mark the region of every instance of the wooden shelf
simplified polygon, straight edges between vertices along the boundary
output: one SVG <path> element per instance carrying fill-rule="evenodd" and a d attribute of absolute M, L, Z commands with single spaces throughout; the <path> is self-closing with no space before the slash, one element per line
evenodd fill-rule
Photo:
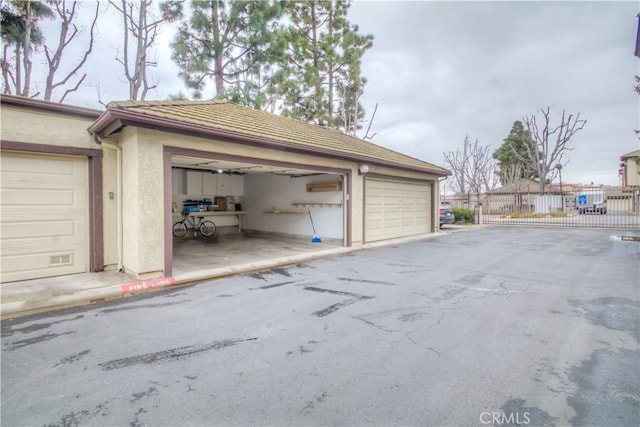
<path fill-rule="evenodd" d="M 298 207 L 312 207 L 316 206 L 323 207 L 341 207 L 342 203 L 338 202 L 338 203 L 316 202 L 295 202 L 291 205 Z"/>
<path fill-rule="evenodd" d="M 306 184 L 306 191 L 309 192 L 333 191 L 342 191 L 342 181 L 327 181 L 325 182 L 318 182 L 310 183 Z"/>
<path fill-rule="evenodd" d="M 308 213 L 306 212 L 295 211 L 275 210 L 270 210 L 266 211 L 263 211 L 263 213 L 268 214 L 298 214 L 305 215 Z"/>

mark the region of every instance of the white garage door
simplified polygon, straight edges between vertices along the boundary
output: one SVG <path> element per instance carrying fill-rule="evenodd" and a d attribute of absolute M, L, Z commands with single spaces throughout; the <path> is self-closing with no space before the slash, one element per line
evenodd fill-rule
<path fill-rule="evenodd" d="M 53 276 L 87 271 L 88 253 L 88 167 L 86 158 L 78 157 L 23 153 L 2 151 L 0 159 L 1 171 L 0 193 L 1 251 L 0 281 L 5 282 Z"/>
<path fill-rule="evenodd" d="M 431 232 L 431 186 L 427 184 L 422 184 L 366 178 L 365 183 L 365 241 L 370 242 Z"/>

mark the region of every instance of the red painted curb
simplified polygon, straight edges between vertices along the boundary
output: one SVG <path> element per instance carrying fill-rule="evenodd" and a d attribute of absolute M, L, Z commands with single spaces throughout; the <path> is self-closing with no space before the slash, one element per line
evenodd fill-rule
<path fill-rule="evenodd" d="M 166 277 L 146 280 L 138 282 L 126 284 L 121 285 L 121 289 L 122 293 L 131 293 L 138 292 L 150 289 L 153 289 L 171 286 L 176 284 L 177 280 L 173 277 Z"/>

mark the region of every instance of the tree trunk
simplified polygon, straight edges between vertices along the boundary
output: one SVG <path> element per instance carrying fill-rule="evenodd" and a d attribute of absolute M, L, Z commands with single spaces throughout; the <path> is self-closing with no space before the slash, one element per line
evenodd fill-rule
<path fill-rule="evenodd" d="M 50 101 L 53 92 L 54 82 L 55 73 L 59 66 L 62 53 L 61 47 L 65 44 L 68 32 L 69 26 L 69 22 L 63 16 L 63 21 L 61 27 L 59 38 L 59 48 L 58 48 L 49 62 L 49 71 L 46 79 L 46 83 L 44 95 L 44 101 Z M 44 49 L 47 49 L 46 45 Z M 75 2 L 74 7 L 75 9 Z"/>
<path fill-rule="evenodd" d="M 21 92 L 22 96 L 28 97 L 30 92 L 30 81 L 32 65 L 29 52 L 30 50 L 30 42 L 33 18 L 31 11 L 31 4 L 27 1 L 25 8 L 26 12 L 25 25 L 25 30 L 23 40 L 22 50 L 23 48 L 24 85 Z M 17 60 L 17 68 L 19 67 L 19 63 Z"/>
<path fill-rule="evenodd" d="M 330 127 L 334 127 L 334 107 L 333 103 L 334 95 L 334 75 L 333 58 L 330 54 L 328 61 L 328 118 Z M 329 7 L 328 29 L 329 37 L 329 42 L 333 45 L 333 23 L 334 5 L 334 1 L 332 0 Z"/>
<path fill-rule="evenodd" d="M 317 105 L 314 106 L 315 110 L 313 115 L 316 115 L 318 120 L 318 125 L 323 126 L 327 124 L 324 117 L 320 114 L 322 110 L 321 106 L 323 102 L 321 74 L 319 68 L 319 63 L 318 40 L 317 36 L 318 24 L 318 19 L 316 13 L 317 2 L 314 1 L 312 5 L 311 14 L 312 20 L 311 24 L 312 30 L 312 41 L 313 63 L 313 67 L 315 74 L 315 98 Z"/>
<path fill-rule="evenodd" d="M 2 66 L 2 73 L 4 81 L 3 93 L 7 94 L 11 94 L 10 77 L 9 65 L 7 60 L 8 56 L 9 45 L 5 44 L 3 51 Z"/>
<path fill-rule="evenodd" d="M 217 1 L 212 1 L 212 17 L 213 39 L 214 74 L 216 90 L 216 98 L 225 98 L 224 79 L 224 71 L 222 63 L 222 57 L 223 53 L 220 38 L 220 22 L 218 5 Z"/>
<path fill-rule="evenodd" d="M 21 50 L 22 48 L 21 43 L 17 43 L 15 47 L 15 59 L 16 57 L 15 64 L 16 64 L 15 71 L 16 75 L 15 80 L 15 91 L 17 96 L 22 96 L 22 67 Z"/>
<path fill-rule="evenodd" d="M 146 29 L 147 1 L 144 0 L 139 3 L 139 11 L 137 27 L 136 42 L 136 56 L 134 74 L 134 78 L 132 82 L 132 99 L 138 99 L 138 95 L 140 91 L 141 86 L 145 83 L 143 73 L 146 61 Z M 146 89 L 141 96 L 140 100 L 144 100 L 146 93 Z"/>

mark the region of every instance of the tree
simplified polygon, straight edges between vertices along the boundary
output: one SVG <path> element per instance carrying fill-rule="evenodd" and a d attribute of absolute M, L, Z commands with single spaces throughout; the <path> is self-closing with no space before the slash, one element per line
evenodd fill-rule
<path fill-rule="evenodd" d="M 529 161 L 524 161 L 520 158 L 526 158 L 527 147 L 531 147 L 532 143 L 530 134 L 521 121 L 515 121 L 513 124 L 509 134 L 503 141 L 502 145 L 494 151 L 493 158 L 497 160 L 497 164 L 500 181 L 503 186 L 514 182 L 522 178 L 533 180 L 537 180 L 537 173 L 536 168 L 531 165 Z M 513 172 L 518 172 L 519 176 L 515 177 Z M 519 157 L 514 154 L 514 150 L 520 155 Z"/>
<path fill-rule="evenodd" d="M 571 140 L 576 133 L 584 128 L 586 120 L 580 118 L 580 113 L 567 115 L 563 108 L 559 124 L 551 124 L 551 107 L 539 110 L 541 117 L 534 115 L 524 117 L 524 121 L 528 131 L 531 136 L 533 144 L 526 147 L 526 154 L 520 154 L 512 144 L 511 148 L 515 156 L 535 169 L 539 178 L 540 188 L 540 193 L 543 194 L 547 180 L 552 180 L 558 171 L 558 164 L 563 169 L 569 161 L 565 159 L 566 152 L 574 150 L 570 145 Z"/>
<path fill-rule="evenodd" d="M 182 23 L 172 44 L 173 58 L 181 70 L 179 74 L 197 99 L 202 97 L 208 78 L 215 84 L 215 98 L 228 98 L 245 105 L 262 108 L 267 101 L 267 96 L 262 90 L 266 84 L 263 72 L 272 64 L 280 59 L 279 53 L 283 49 L 281 34 L 278 30 L 277 19 L 281 16 L 282 8 L 280 2 L 240 0 L 230 1 L 219 1 L 193 0 L 191 6 L 191 15 L 189 21 Z"/>
<path fill-rule="evenodd" d="M 3 93 L 12 94 L 12 87 L 15 87 L 14 67 L 10 61 L 10 47 L 14 49 L 20 43 L 26 24 L 20 15 L 11 7 L 5 3 L 0 9 L 0 15 L 1 19 L 0 28 L 0 32 L 4 46 L 3 47 L 3 53 L 1 65 L 3 81 Z"/>
<path fill-rule="evenodd" d="M 167 100 L 172 101 L 181 100 L 179 101 L 188 100 L 188 97 L 181 91 L 180 91 L 177 93 L 168 95 Z"/>
<path fill-rule="evenodd" d="M 43 100 L 50 101 L 54 90 L 59 87 L 66 85 L 69 81 L 84 65 L 93 48 L 95 28 L 99 11 L 99 3 L 95 2 L 95 12 L 89 32 L 89 43 L 87 48 L 80 56 L 80 61 L 62 78 L 55 81 L 56 74 L 62 62 L 63 55 L 64 51 L 75 38 L 82 34 L 82 30 L 73 22 L 77 17 L 77 1 L 71 1 L 68 8 L 66 0 L 54 0 L 49 3 L 54 7 L 56 15 L 61 19 L 59 38 L 57 47 L 53 50 L 46 45 L 44 47 L 48 68 L 48 72 Z M 86 72 L 76 83 L 74 87 L 67 89 L 57 102 L 63 102 L 66 96 L 70 93 L 76 91 L 85 79 L 87 75 Z"/>
<path fill-rule="evenodd" d="M 4 44 L 2 63 L 3 89 L 4 93 L 13 94 L 26 97 L 33 96 L 31 88 L 32 58 L 33 52 L 44 43 L 44 38 L 38 26 L 38 22 L 44 18 L 49 18 L 53 16 L 51 9 L 41 1 L 18 1 L 14 0 L 3 4 L 1 8 L 2 18 L 2 29 L 1 33 Z"/>
<path fill-rule="evenodd" d="M 284 105 L 282 113 L 307 122 L 339 129 L 354 135 L 364 118 L 365 112 L 359 100 L 367 80 L 361 75 L 361 63 L 363 55 L 373 45 L 373 35 L 359 35 L 357 26 L 350 23 L 346 17 L 351 1 L 337 0 L 315 0 L 307 2 L 287 2 L 287 15 L 289 22 L 287 29 L 287 52 L 281 68 L 275 74 L 272 83 L 271 91 L 282 97 Z"/>
<path fill-rule="evenodd" d="M 445 161 L 453 171 L 453 175 L 460 193 L 474 193 L 479 201 L 479 195 L 489 192 L 496 187 L 498 180 L 498 175 L 496 172 L 496 163 L 491 154 L 490 146 L 480 146 L 477 138 L 472 145 L 469 136 L 466 136 L 464 141 L 463 148 L 443 154 Z"/>
<path fill-rule="evenodd" d="M 117 0 L 109 0 L 109 4 L 115 8 L 122 16 L 124 33 L 123 44 L 123 53 L 121 58 L 116 58 L 123 66 L 125 76 L 129 84 L 129 99 L 136 100 L 144 100 L 149 90 L 154 89 L 158 85 L 150 83 L 147 74 L 147 68 L 157 66 L 157 62 L 148 58 L 149 50 L 153 47 L 161 25 L 167 22 L 172 22 L 182 17 L 182 4 L 184 0 L 171 0 L 159 3 L 160 17 L 156 17 L 151 11 L 152 0 L 133 1 L 121 0 L 118 4 Z"/>

